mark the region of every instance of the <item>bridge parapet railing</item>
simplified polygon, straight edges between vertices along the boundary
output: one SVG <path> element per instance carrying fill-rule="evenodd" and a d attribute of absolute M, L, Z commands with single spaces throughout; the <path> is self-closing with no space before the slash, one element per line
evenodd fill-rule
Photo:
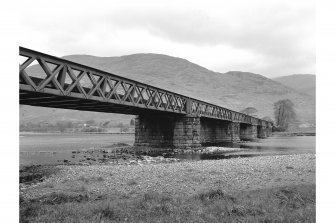
<path fill-rule="evenodd" d="M 196 116 L 200 116 L 204 117 L 213 118 L 224 120 L 231 120 L 232 118 L 232 111 L 228 109 L 210 104 L 205 102 L 193 99 L 188 99 L 191 101 L 190 104 L 190 109 L 189 113 L 192 115 Z"/>
<path fill-rule="evenodd" d="M 19 71 L 20 79 L 20 89 L 63 96 L 68 96 L 105 102 L 128 105 L 143 108 L 179 113 L 186 114 L 186 105 L 187 97 L 165 90 L 138 82 L 96 69 L 59 58 L 48 55 L 21 47 L 20 46 L 19 53 L 23 61 L 20 65 Z"/>
<path fill-rule="evenodd" d="M 70 97 L 131 106 L 141 108 L 183 114 L 187 114 L 236 122 L 252 124 L 260 124 L 260 120 L 251 116 L 222 107 L 175 93 L 146 84 L 142 83 L 107 72 L 56 57 L 25 48 L 19 47 L 19 55 L 23 60 L 19 68 L 19 76 L 20 90 L 44 93 L 60 96 Z"/>
<path fill-rule="evenodd" d="M 267 125 L 267 121 L 262 120 L 258 121 L 260 122 L 260 125 L 265 127 Z"/>
<path fill-rule="evenodd" d="M 218 106 L 198 100 L 189 98 L 189 104 L 190 108 L 188 113 L 192 115 L 205 117 L 218 119 L 231 121 L 236 122 L 251 124 L 255 125 L 259 125 L 259 121 L 263 121 L 259 119 L 239 112 L 233 111 L 229 109 Z"/>

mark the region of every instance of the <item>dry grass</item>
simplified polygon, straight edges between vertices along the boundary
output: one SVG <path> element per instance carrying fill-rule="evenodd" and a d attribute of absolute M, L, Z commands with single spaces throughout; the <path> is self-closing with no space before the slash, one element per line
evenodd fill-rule
<path fill-rule="evenodd" d="M 315 222 L 315 185 L 297 185 L 299 186 L 258 190 L 241 192 L 237 192 L 230 194 L 226 193 L 219 188 L 200 192 L 197 195 L 184 197 L 155 192 L 151 192 L 140 195 L 136 197 L 109 197 L 107 196 L 102 199 L 98 199 L 86 193 L 67 194 L 63 193 L 54 193 L 35 200 L 20 200 L 20 222 L 130 222 Z"/>
<path fill-rule="evenodd" d="M 315 159 L 311 160 L 314 155 L 301 155 L 297 156 L 281 156 L 215 161 L 191 162 L 134 166 L 117 165 L 113 166 L 59 166 L 60 171 L 49 177 L 45 181 L 35 185 L 20 184 L 20 218 L 21 222 L 167 222 L 315 222 Z M 309 185 L 304 184 L 309 181 Z"/>
<path fill-rule="evenodd" d="M 90 177 L 80 176 L 78 180 L 88 184 L 89 183 L 96 182 L 100 182 L 104 181 L 104 178 L 100 176 L 98 177 Z"/>

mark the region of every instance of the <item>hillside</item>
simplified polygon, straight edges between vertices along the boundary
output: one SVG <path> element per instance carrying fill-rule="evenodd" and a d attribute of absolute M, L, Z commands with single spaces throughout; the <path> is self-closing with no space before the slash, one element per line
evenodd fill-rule
<path fill-rule="evenodd" d="M 85 121 L 94 120 L 98 123 L 103 122 L 109 121 L 112 123 L 119 124 L 117 123 L 129 124 L 132 116 L 120 114 L 101 113 L 95 112 L 78 111 L 74 110 L 62 109 L 42 107 L 36 107 L 24 105 L 20 105 L 20 123 L 25 123 L 30 122 L 34 123 L 43 122 L 55 124 L 58 121 L 62 121 L 81 122 Z"/>
<path fill-rule="evenodd" d="M 296 112 L 301 123 L 308 124 L 315 124 L 315 101 L 314 97 L 307 95 L 273 80 L 260 75 L 246 72 L 232 71 L 225 73 L 214 72 L 183 59 L 164 55 L 152 54 L 135 54 L 133 55 L 118 57 L 98 57 L 83 55 L 73 55 L 64 57 L 65 59 L 80 63 L 122 76 L 153 85 L 158 87 L 203 100 L 238 111 L 242 110 L 248 107 L 254 107 L 259 111 L 255 114 L 259 117 L 269 116 L 273 118 L 273 103 L 281 99 L 291 99 L 296 106 Z M 26 117 L 37 116 L 41 113 L 36 113 L 35 108 L 29 107 L 25 112 L 25 117 L 21 116 L 21 120 L 25 121 Z M 94 119 L 115 116 L 110 114 L 93 114 Z M 82 117 L 77 115 L 72 115 L 72 113 L 79 114 L 75 111 L 66 111 L 66 117 Z M 58 111 L 53 111 L 53 118 L 57 120 L 57 115 Z M 48 117 L 48 112 L 44 109 L 44 115 Z M 33 66 L 30 69 L 38 70 L 37 66 Z M 63 110 L 60 117 L 65 117 L 64 110 Z M 128 117 L 122 116 L 121 119 Z M 50 116 L 52 109 L 50 109 Z"/>
<path fill-rule="evenodd" d="M 282 84 L 292 88 L 298 91 L 315 97 L 316 89 L 316 76 L 311 74 L 293 74 L 295 75 L 291 75 L 279 77 L 272 79 Z"/>

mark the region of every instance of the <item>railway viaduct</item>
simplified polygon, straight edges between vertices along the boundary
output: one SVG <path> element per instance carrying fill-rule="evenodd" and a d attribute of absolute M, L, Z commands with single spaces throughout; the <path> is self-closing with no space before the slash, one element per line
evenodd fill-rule
<path fill-rule="evenodd" d="M 204 143 L 218 143 L 228 141 L 250 140 L 268 137 L 272 129 L 272 123 L 264 120 L 260 119 L 222 107 L 189 97 L 132 80 L 90 67 L 25 48 L 19 47 L 19 54 L 22 60 L 19 69 L 19 88 L 20 104 L 28 105 L 109 113 L 118 113 L 136 115 L 135 124 L 135 146 L 144 146 L 161 147 L 166 146 L 183 148 L 188 147 L 197 147 Z"/>

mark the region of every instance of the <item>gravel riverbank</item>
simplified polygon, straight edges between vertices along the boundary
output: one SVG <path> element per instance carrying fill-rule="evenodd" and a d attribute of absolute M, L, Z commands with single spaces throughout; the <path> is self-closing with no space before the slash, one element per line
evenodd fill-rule
<path fill-rule="evenodd" d="M 136 196 L 153 191 L 174 195 L 187 196 L 196 194 L 206 189 L 220 189 L 227 192 L 236 191 L 242 191 L 285 186 L 308 184 L 315 184 L 315 154 L 299 154 L 295 155 L 268 156 L 217 160 L 191 161 L 186 161 L 170 163 L 149 163 L 142 165 L 92 165 L 88 166 L 72 165 L 59 165 L 53 167 L 56 171 L 41 182 L 33 184 L 20 183 L 20 195 L 26 199 L 31 199 L 38 198 L 51 193 L 68 192 L 72 193 L 85 191 L 92 196 Z"/>

